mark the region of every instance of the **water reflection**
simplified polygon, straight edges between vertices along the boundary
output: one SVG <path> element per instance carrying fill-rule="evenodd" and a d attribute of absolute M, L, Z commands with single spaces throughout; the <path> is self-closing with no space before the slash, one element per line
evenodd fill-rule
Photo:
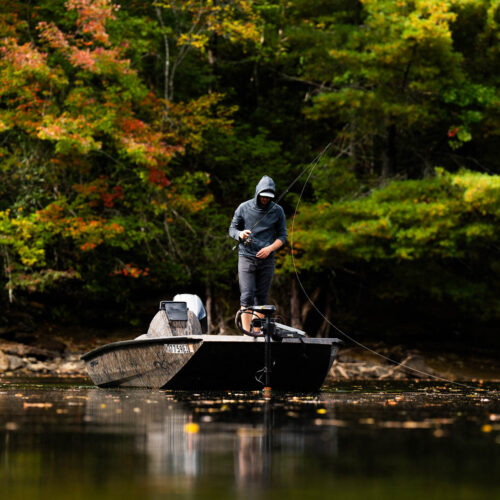
<path fill-rule="evenodd" d="M 181 393 L 175 394 L 137 390 L 131 391 L 112 391 L 94 390 L 88 391 L 84 419 L 94 433 L 105 432 L 129 433 L 135 436 L 135 447 L 138 452 L 147 456 L 147 474 L 158 478 L 164 476 L 188 479 L 227 471 L 229 457 L 233 455 L 232 466 L 236 485 L 243 490 L 249 486 L 264 485 L 270 480 L 273 452 L 293 457 L 292 461 L 300 461 L 307 447 L 318 451 L 327 447 L 329 455 L 336 455 L 336 427 L 327 427 L 320 429 L 311 422 L 309 432 L 304 423 L 294 424 L 294 419 L 304 412 L 304 405 L 314 407 L 310 413 L 319 405 L 323 408 L 326 402 L 309 397 L 295 397 L 291 402 L 284 398 L 274 402 L 260 398 L 259 393 L 242 393 L 204 396 Z M 333 417 L 333 407 L 329 413 Z"/>
<path fill-rule="evenodd" d="M 498 387 L 491 387 L 492 391 L 457 391 L 454 387 L 422 386 L 368 388 L 353 385 L 311 396 L 275 395 L 269 402 L 258 393 L 202 393 L 141 390 L 104 390 L 80 384 L 64 384 L 0 380 L 0 481 L 3 497 L 16 500 L 30 498 L 72 499 L 129 498 L 237 498 L 329 498 L 334 490 L 338 498 L 384 498 L 419 499 L 426 496 L 437 498 L 492 498 L 500 495 L 500 488 L 496 474 L 500 455 L 500 407 Z"/>

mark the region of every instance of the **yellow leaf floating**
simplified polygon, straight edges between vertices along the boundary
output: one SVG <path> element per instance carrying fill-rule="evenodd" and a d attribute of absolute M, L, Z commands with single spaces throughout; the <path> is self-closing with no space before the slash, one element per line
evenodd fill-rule
<path fill-rule="evenodd" d="M 23 408 L 31 408 L 29 407 L 38 408 L 49 408 L 53 406 L 53 404 L 51 403 L 34 403 L 24 402 L 23 404 Z"/>
<path fill-rule="evenodd" d="M 184 428 L 185 432 L 188 434 L 195 434 L 199 432 L 199 425 L 195 423 L 187 423 Z"/>

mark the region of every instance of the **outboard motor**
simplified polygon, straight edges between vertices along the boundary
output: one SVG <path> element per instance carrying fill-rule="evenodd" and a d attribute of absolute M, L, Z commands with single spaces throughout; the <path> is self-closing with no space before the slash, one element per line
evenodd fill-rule
<path fill-rule="evenodd" d="M 187 304 L 187 308 L 195 314 L 200 322 L 201 326 L 202 333 L 206 334 L 208 330 L 207 315 L 206 311 L 201 300 L 199 296 L 195 294 L 176 294 L 173 299 L 174 302 L 184 302 Z"/>

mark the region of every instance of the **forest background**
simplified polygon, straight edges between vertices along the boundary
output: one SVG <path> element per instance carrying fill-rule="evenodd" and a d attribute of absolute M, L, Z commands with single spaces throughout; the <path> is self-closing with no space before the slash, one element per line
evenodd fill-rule
<path fill-rule="evenodd" d="M 226 232 L 236 206 L 254 195 L 255 184 L 266 173 L 276 181 L 279 196 L 300 173 L 305 173 L 281 202 L 288 217 L 289 243 L 280 253 L 271 297 L 285 321 L 318 336 L 337 335 L 330 322 L 358 338 L 402 342 L 455 340 L 490 345 L 497 343 L 500 314 L 500 143 L 500 0 L 247 0 L 215 1 L 3 0 L 0 7 L 0 324 L 77 325 L 105 329 L 130 326 L 142 333 L 160 301 L 179 293 L 198 293 L 207 307 L 212 333 L 231 330 L 239 296 L 236 272 L 237 254 Z M 312 170 L 310 162 L 329 144 L 329 150 Z"/>

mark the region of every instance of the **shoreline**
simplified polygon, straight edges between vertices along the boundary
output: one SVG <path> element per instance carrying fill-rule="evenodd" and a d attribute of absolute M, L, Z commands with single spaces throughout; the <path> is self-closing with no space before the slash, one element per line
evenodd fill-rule
<path fill-rule="evenodd" d="M 450 353 L 445 356 L 434 353 L 427 353 L 414 349 L 406 349 L 400 345 L 397 346 L 375 346 L 380 352 L 350 347 L 341 349 L 327 377 L 326 382 L 361 380 L 406 380 L 424 379 L 445 381 L 500 382 L 500 373 L 495 359 L 480 357 L 472 354 L 468 356 Z M 89 345 L 69 345 L 52 338 L 36 337 L 37 341 L 30 344 L 9 340 L 0 339 L 0 375 L 9 377 L 38 375 L 64 377 L 88 377 L 84 363 L 80 358 L 87 351 L 108 342 L 93 342 Z M 105 339 L 111 341 L 117 339 Z"/>

